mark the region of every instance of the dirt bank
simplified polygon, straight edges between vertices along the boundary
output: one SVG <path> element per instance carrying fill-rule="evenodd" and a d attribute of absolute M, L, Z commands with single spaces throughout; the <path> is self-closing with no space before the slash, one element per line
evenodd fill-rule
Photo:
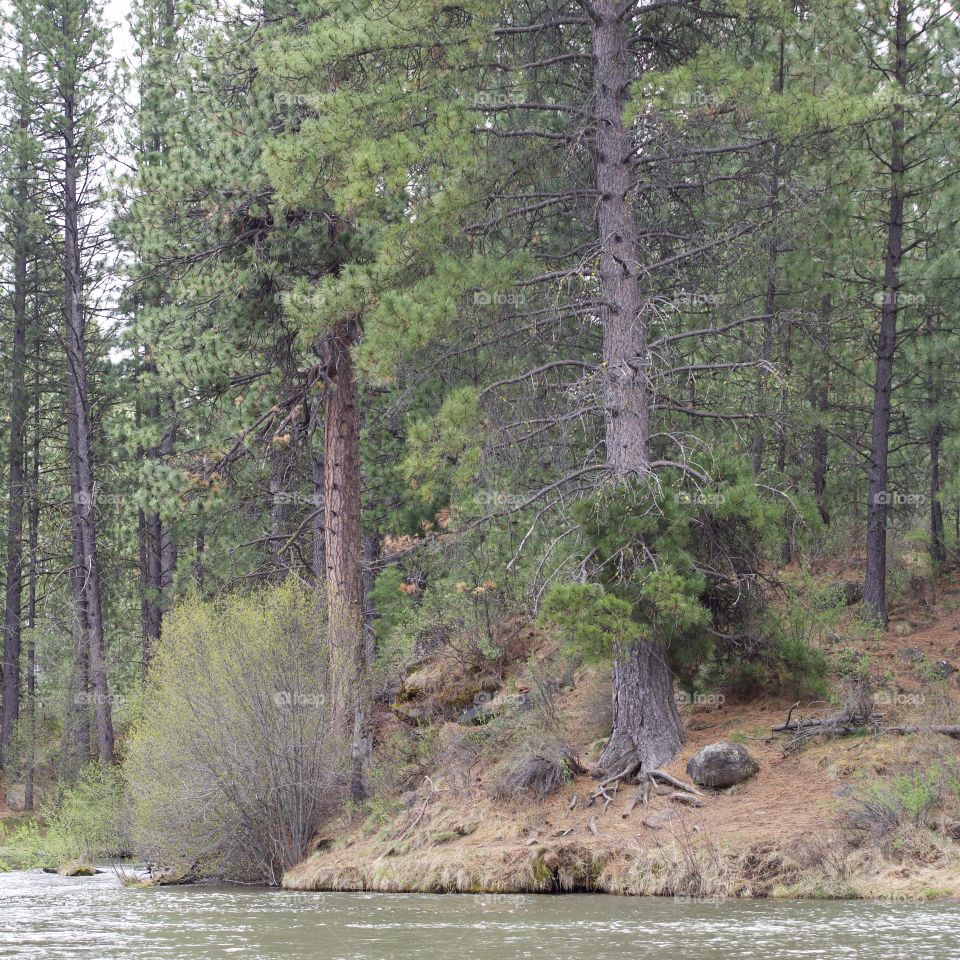
<path fill-rule="evenodd" d="M 652 795 L 648 808 L 632 804 L 637 787 L 622 785 L 610 804 L 588 802 L 597 782 L 583 774 L 547 798 L 496 800 L 488 788 L 489 766 L 480 761 L 465 769 L 432 769 L 419 784 L 363 823 L 335 825 L 310 858 L 286 874 L 284 885 L 290 889 L 508 893 L 582 891 L 691 897 L 847 897 L 925 899 L 960 896 L 960 742 L 933 734 L 899 736 L 868 731 L 856 736 L 817 742 L 796 753 L 784 750 L 790 736 L 771 732 L 792 706 L 787 698 L 769 698 L 744 705 L 727 701 L 683 708 L 688 740 L 682 754 L 665 770 L 686 780 L 686 762 L 702 745 L 726 739 L 742 743 L 761 764 L 757 776 L 726 791 L 708 792 L 703 808 L 690 808 L 662 795 Z M 877 706 L 889 723 L 956 723 L 960 674 L 940 675 L 930 667 L 938 661 L 960 661 L 960 632 L 955 628 L 957 595 L 950 594 L 939 609 L 900 610 L 884 637 L 844 642 L 845 657 L 861 663 L 875 686 Z M 589 736 L 589 714 L 603 679 L 583 674 L 561 700 L 561 711 Z M 880 797 L 902 821 L 873 828 L 871 797 Z M 438 735 L 441 744 L 469 736 L 458 723 L 441 723 Z M 808 716 L 830 711 L 836 705 L 804 703 L 799 709 Z"/>

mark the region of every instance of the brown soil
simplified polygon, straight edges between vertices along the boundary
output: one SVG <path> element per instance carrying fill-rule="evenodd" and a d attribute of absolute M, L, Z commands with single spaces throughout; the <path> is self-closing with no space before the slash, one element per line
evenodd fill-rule
<path fill-rule="evenodd" d="M 455 891 L 522 891 L 586 889 L 625 893 L 761 896 L 960 896 L 960 847 L 945 826 L 958 811 L 940 810 L 940 831 L 909 828 L 894 857 L 853 843 L 842 832 L 838 814 L 845 794 L 859 785 L 960 755 L 958 742 L 938 735 L 856 737 L 817 743 L 795 754 L 783 751 L 788 736 L 770 731 L 787 716 L 791 701 L 772 696 L 758 701 L 683 708 L 688 740 L 680 756 L 665 770 L 687 781 L 686 762 L 701 746 L 722 740 L 742 742 L 761 765 L 757 776 L 727 791 L 709 792 L 704 808 L 691 809 L 658 795 L 628 811 L 637 786 L 623 785 L 606 811 L 601 801 L 587 804 L 597 782 L 585 774 L 543 800 L 496 802 L 485 787 L 486 771 L 471 769 L 468 777 L 435 770 L 392 821 L 373 826 L 344 825 L 336 840 L 288 874 L 284 884 L 293 888 Z M 957 723 L 960 672 L 936 683 L 900 652 L 913 648 L 921 652 L 927 664 L 946 659 L 960 667 L 960 589 L 938 594 L 935 605 L 920 599 L 896 608 L 883 638 L 845 639 L 842 647 L 868 655 L 871 675 L 890 694 L 880 707 L 885 723 Z M 574 689 L 560 696 L 560 713 L 586 735 L 581 746 L 585 759 L 598 727 L 597 712 L 607 680 L 589 670 L 579 671 Z M 833 713 L 837 705 L 803 703 L 793 716 Z M 446 723 L 440 735 L 458 732 L 458 724 Z"/>

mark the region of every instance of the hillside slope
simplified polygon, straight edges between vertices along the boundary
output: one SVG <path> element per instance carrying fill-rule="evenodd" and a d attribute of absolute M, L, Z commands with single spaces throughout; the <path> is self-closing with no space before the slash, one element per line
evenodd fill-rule
<path fill-rule="evenodd" d="M 286 888 L 335 890 L 516 892 L 582 890 L 692 897 L 746 896 L 960 897 L 960 742 L 939 734 L 894 735 L 867 728 L 853 736 L 815 740 L 799 750 L 789 750 L 792 735 L 772 732 L 794 706 L 788 697 L 769 697 L 743 704 L 719 696 L 682 708 L 688 738 L 682 753 L 665 771 L 687 781 L 686 762 L 705 744 L 728 740 L 744 744 L 761 765 L 757 775 L 736 787 L 706 793 L 703 807 L 691 807 L 652 793 L 648 808 L 633 804 L 637 787 L 623 784 L 610 801 L 588 802 L 598 783 L 584 772 L 547 797 L 504 797 L 493 786 L 496 757 L 468 747 L 479 735 L 467 723 L 438 721 L 434 733 L 438 746 L 409 789 L 381 796 L 368 820 L 333 826 L 311 857 L 285 876 Z M 868 687 L 883 725 L 958 722 L 960 685 L 951 665 L 960 662 L 960 626 L 956 612 L 960 592 L 951 589 L 933 605 L 917 602 L 897 609 L 883 637 L 838 637 L 833 701 L 842 697 L 851 672 Z M 555 710 L 580 737 L 576 747 L 587 765 L 593 739 L 602 727 L 606 677 L 583 667 L 556 696 Z M 450 666 L 435 663 L 419 670 L 412 694 L 383 721 L 382 735 L 428 716 L 431 696 L 451 689 Z M 837 704 L 801 703 L 792 716 L 829 716 Z M 514 677 L 514 689 L 527 689 Z"/>

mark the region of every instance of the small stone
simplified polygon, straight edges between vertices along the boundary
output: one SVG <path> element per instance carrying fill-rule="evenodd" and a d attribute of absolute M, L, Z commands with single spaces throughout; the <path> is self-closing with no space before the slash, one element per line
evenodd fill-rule
<path fill-rule="evenodd" d="M 661 829 L 666 823 L 678 817 L 678 813 L 674 810 L 667 809 L 659 811 L 650 815 L 642 821 L 643 825 L 653 830 Z"/>
<path fill-rule="evenodd" d="M 925 658 L 923 652 L 917 648 L 913 647 L 905 647 L 897 653 L 898 660 L 908 663 L 914 663 L 922 661 Z"/>

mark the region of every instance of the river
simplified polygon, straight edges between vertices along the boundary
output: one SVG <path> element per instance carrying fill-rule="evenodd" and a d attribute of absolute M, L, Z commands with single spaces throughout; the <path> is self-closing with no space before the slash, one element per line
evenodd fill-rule
<path fill-rule="evenodd" d="M 610 960 L 841 960 L 846 957 L 879 960 L 955 960 L 960 957 L 960 906 L 946 903 L 909 904 L 844 901 L 692 901 L 594 896 L 315 894 L 232 887 L 125 888 L 113 871 L 91 878 L 69 879 L 33 871 L 0 874 L 0 957 L 21 960 L 158 960 L 427 960 Z"/>

